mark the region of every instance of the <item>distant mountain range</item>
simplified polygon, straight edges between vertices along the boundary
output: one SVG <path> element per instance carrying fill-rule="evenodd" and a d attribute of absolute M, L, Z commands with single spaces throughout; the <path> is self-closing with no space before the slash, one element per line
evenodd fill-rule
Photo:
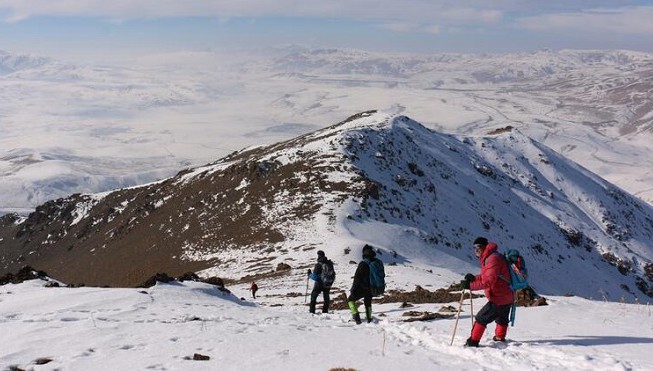
<path fill-rule="evenodd" d="M 27 54 L 15 54 L 0 50 L 0 74 L 10 73 L 22 70 L 44 66 L 53 62 L 50 58 Z"/>
<path fill-rule="evenodd" d="M 138 60 L 121 66 L 77 65 L 32 55 L 0 52 L 0 121 L 4 130 L 0 139 L 0 213 L 17 211 L 25 215 L 44 202 L 74 193 L 93 193 L 160 180 L 188 166 L 197 166 L 250 145 L 270 144 L 329 125 L 353 113 L 376 107 L 411 116 L 427 127 L 443 133 L 463 135 L 481 135 L 509 126 L 579 163 L 613 183 L 648 202 L 653 201 L 653 155 L 650 144 L 653 119 L 653 105 L 650 94 L 653 78 L 653 55 L 627 51 L 540 50 L 532 53 L 471 55 L 467 54 L 398 55 L 351 50 L 292 47 L 232 63 L 231 56 L 200 52 L 159 55 L 140 65 Z"/>
<path fill-rule="evenodd" d="M 647 299 L 653 296 L 653 208 L 547 147 L 508 127 L 489 136 L 461 136 L 438 133 L 407 117 L 369 110 L 329 127 L 282 142 L 235 152 L 213 163 L 184 171 L 160 182 L 93 195 L 77 194 L 41 205 L 25 219 L 10 213 L 0 219 L 0 275 L 28 264 L 68 283 L 133 287 L 159 271 L 176 276 L 191 271 L 210 273 L 229 280 L 290 274 L 303 277 L 314 260 L 315 249 L 326 249 L 344 271 L 353 271 L 347 247 L 369 242 L 379 247 L 382 259 L 394 269 L 414 271 L 416 266 L 435 266 L 450 273 L 446 277 L 428 279 L 446 281 L 476 264 L 468 244 L 476 237 L 484 234 L 505 248 L 519 248 L 528 261 L 534 287 L 548 294 L 572 294 L 617 300 L 621 297 Z"/>
<path fill-rule="evenodd" d="M 638 132 L 651 132 L 653 128 L 653 104 L 649 96 L 653 79 L 653 58 L 650 54 L 630 51 L 572 50 L 553 51 L 545 50 L 530 53 L 473 55 L 467 54 L 443 54 L 419 56 L 411 55 L 391 55 L 353 50 L 325 49 L 306 50 L 300 49 L 273 60 L 270 64 L 271 70 L 304 74 L 304 78 L 332 80 L 337 76 L 352 86 L 377 85 L 383 83 L 390 87 L 405 86 L 421 89 L 460 90 L 475 91 L 479 98 L 487 99 L 488 105 L 496 107 L 500 111 L 507 111 L 501 101 L 506 104 L 513 103 L 510 95 L 518 94 L 522 103 L 528 99 L 533 104 L 540 104 L 548 98 L 556 101 L 547 112 L 540 112 L 540 117 L 549 116 L 548 121 L 562 120 L 573 121 L 582 116 L 578 123 L 599 126 L 609 124 L 623 134 Z M 496 93 L 494 105 L 483 92 L 488 90 Z M 544 122 L 523 122 L 524 125 L 542 124 Z M 558 113 L 568 113 L 576 111 L 566 118 Z"/>

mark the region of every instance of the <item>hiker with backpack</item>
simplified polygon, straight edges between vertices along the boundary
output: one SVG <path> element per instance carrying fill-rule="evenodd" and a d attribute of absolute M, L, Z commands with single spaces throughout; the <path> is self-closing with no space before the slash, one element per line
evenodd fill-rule
<path fill-rule="evenodd" d="M 484 237 L 477 237 L 473 243 L 476 255 L 479 259 L 481 270 L 479 275 L 468 273 L 461 282 L 462 288 L 473 291 L 484 290 L 488 303 L 480 309 L 475 318 L 476 320 L 472 328 L 471 335 L 467 340 L 465 345 L 471 347 L 478 347 L 487 325 L 492 322 L 496 322 L 495 334 L 492 340 L 505 342 L 511 309 L 514 301 L 514 294 L 510 284 L 510 273 L 506 259 L 503 255 L 497 252 L 498 248 L 497 244 L 489 241 Z"/>
<path fill-rule="evenodd" d="M 309 313 L 315 313 L 317 298 L 322 292 L 324 301 L 322 308 L 322 313 L 328 313 L 330 301 L 330 290 L 335 278 L 335 271 L 333 266 L 333 262 L 326 257 L 324 251 L 320 250 L 317 252 L 318 258 L 313 270 L 308 269 L 308 277 L 315 281 L 311 294 L 311 298 L 309 306 Z"/>
<path fill-rule="evenodd" d="M 250 289 L 251 290 L 253 299 L 256 299 L 256 292 L 258 291 L 258 287 L 256 283 L 256 282 L 253 281 L 251 284 Z"/>
<path fill-rule="evenodd" d="M 354 280 L 351 288 L 349 297 L 347 298 L 352 317 L 356 324 L 361 324 L 361 318 L 356 301 L 362 298 L 364 303 L 366 319 L 368 323 L 372 322 L 372 297 L 382 295 L 385 288 L 384 273 L 383 263 L 377 258 L 373 247 L 367 244 L 362 248 L 362 256 L 363 260 L 359 263 L 354 276 Z"/>

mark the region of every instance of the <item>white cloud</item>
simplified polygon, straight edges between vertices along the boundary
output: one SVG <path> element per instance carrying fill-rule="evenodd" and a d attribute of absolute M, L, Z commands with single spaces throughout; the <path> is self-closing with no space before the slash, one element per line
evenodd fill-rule
<path fill-rule="evenodd" d="M 380 25 L 381 28 L 397 32 L 407 32 L 414 31 L 417 27 L 417 25 L 410 23 L 385 23 Z"/>
<path fill-rule="evenodd" d="M 545 31 L 549 30 L 560 31 L 597 32 L 597 31 L 612 32 L 624 34 L 653 34 L 653 7 L 628 7 L 630 8 L 608 9 L 597 9 L 587 10 L 575 13 L 552 14 L 522 18 L 515 24 L 521 28 L 538 31 Z"/>
<path fill-rule="evenodd" d="M 422 30 L 427 33 L 436 34 L 440 34 L 441 32 L 441 27 L 438 25 L 430 25 L 428 26 L 422 27 Z"/>
<path fill-rule="evenodd" d="M 395 23 L 385 23 L 380 25 L 381 28 L 392 31 L 397 32 L 422 32 L 432 34 L 441 34 L 441 27 L 438 25 L 423 25 L 412 23 L 403 23 L 397 22 Z"/>
<path fill-rule="evenodd" d="M 471 23 L 495 23 L 502 19 L 502 11 L 494 9 L 487 9 L 487 5 L 457 8 L 446 1 L 440 0 L 415 0 L 407 2 L 368 0 L 318 1 L 279 0 L 275 1 L 251 0 L 227 1 L 187 0 L 183 1 L 173 0 L 114 0 L 110 1 L 100 0 L 69 0 L 63 1 L 41 0 L 0 0 L 0 10 L 6 14 L 5 20 L 16 21 L 38 16 L 63 16 L 98 17 L 123 19 L 197 16 L 205 16 L 221 18 L 278 16 L 287 17 L 344 18 L 388 21 L 389 24 L 410 22 L 421 23 L 444 23 L 448 24 Z M 403 29 L 395 25 L 395 30 Z"/>
<path fill-rule="evenodd" d="M 443 12 L 444 19 L 448 20 L 448 23 L 456 24 L 463 23 L 493 24 L 501 22 L 503 18 L 503 13 L 497 10 L 487 9 L 459 8 L 453 8 Z"/>

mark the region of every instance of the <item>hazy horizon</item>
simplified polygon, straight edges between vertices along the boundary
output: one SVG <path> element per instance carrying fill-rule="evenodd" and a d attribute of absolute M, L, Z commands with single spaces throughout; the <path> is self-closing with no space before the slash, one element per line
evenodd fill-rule
<path fill-rule="evenodd" d="M 417 0 L 407 4 L 394 1 L 343 1 L 335 3 L 286 1 L 271 3 L 259 1 L 232 3 L 197 1 L 183 2 L 129 1 L 68 1 L 64 3 L 37 0 L 15 1 L 0 0 L 0 50 L 51 55 L 58 58 L 92 59 L 96 61 L 163 52 L 213 50 L 228 52 L 234 50 L 254 50 L 291 44 L 319 47 L 350 48 L 382 52 L 425 53 L 453 52 L 472 53 L 498 53 L 532 51 L 542 49 L 623 49 L 636 51 L 653 52 L 653 7 L 648 1 L 630 0 L 617 2 L 597 0 L 577 2 L 551 1 L 544 4 L 537 1 L 461 2 Z"/>

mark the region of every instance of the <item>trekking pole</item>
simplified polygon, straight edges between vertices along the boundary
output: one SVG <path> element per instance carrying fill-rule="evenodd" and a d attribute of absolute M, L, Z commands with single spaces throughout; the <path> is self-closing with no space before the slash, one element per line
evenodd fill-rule
<path fill-rule="evenodd" d="M 473 297 L 471 289 L 469 290 L 470 298 L 470 307 L 471 319 L 472 329 L 474 325 L 474 318 L 473 301 Z"/>
<path fill-rule="evenodd" d="M 464 299 L 465 290 L 463 289 L 461 293 L 461 296 L 457 313 L 454 327 L 451 340 L 450 346 L 453 345 L 454 340 L 456 331 L 457 330 L 457 326 L 462 308 L 463 299 Z"/>
<path fill-rule="evenodd" d="M 309 277 L 307 277 L 306 282 L 305 300 L 305 304 L 307 301 L 308 292 L 309 284 Z"/>

